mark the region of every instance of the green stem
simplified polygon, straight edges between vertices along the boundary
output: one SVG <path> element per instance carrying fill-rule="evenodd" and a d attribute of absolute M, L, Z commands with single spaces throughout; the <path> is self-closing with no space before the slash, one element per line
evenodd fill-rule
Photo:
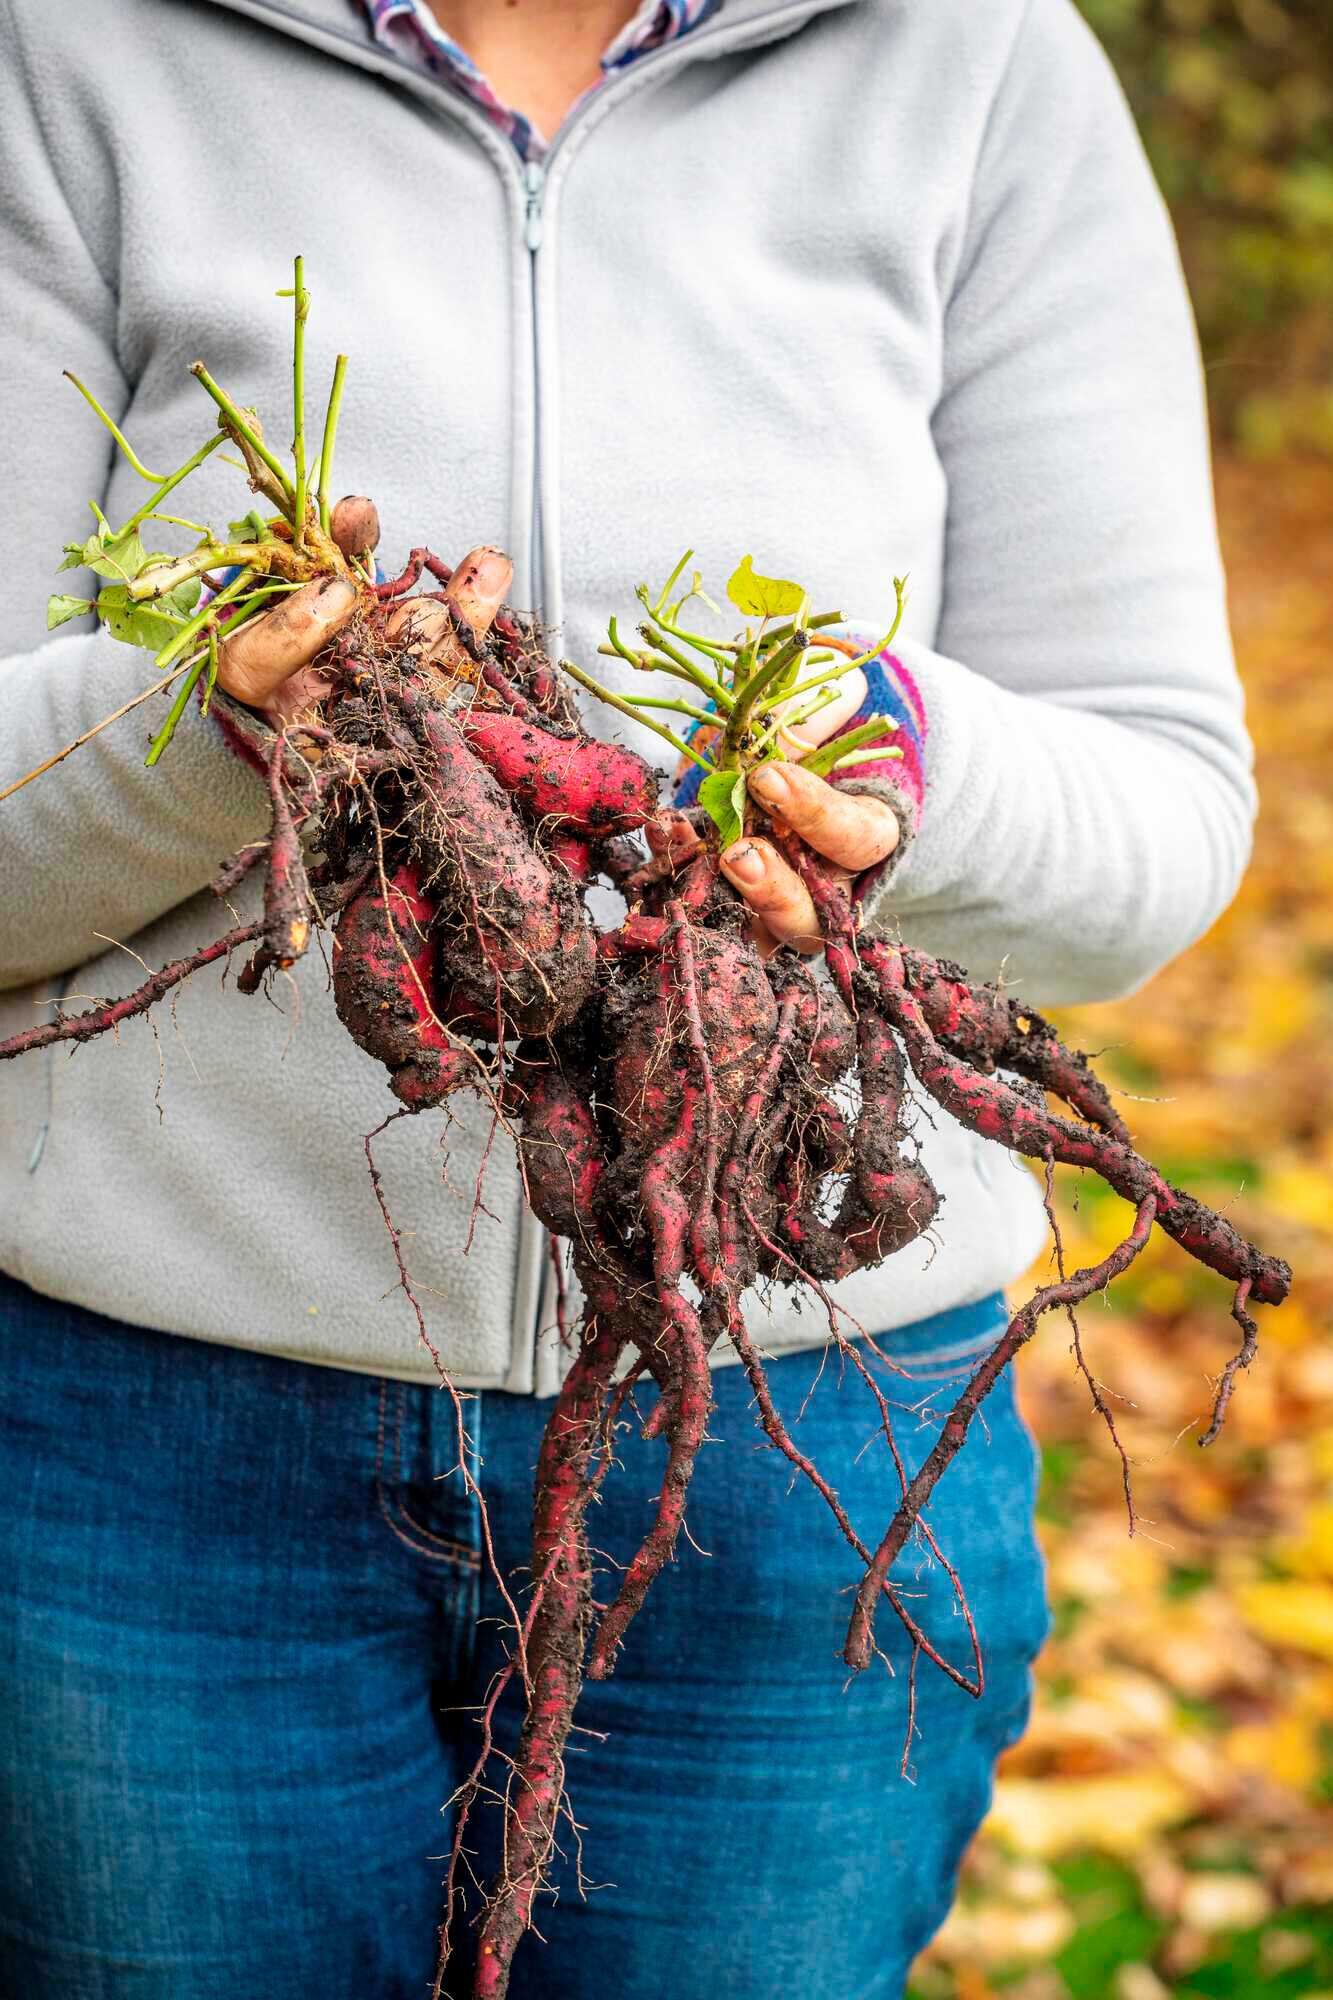
<path fill-rule="evenodd" d="M 594 680 L 571 661 L 562 659 L 559 666 L 577 682 L 597 698 L 651 731 L 670 744 L 677 753 L 687 757 L 708 774 L 716 767 L 667 728 L 657 723 L 634 707 L 629 700 L 624 699 Z"/>
<path fill-rule="evenodd" d="M 771 717 L 753 741 L 756 753 L 764 752 L 777 736 L 780 730 L 798 728 L 814 716 L 834 698 L 830 688 L 798 710 L 783 713 L 781 706 L 766 711 Z"/>
<path fill-rule="evenodd" d="M 202 361 L 196 361 L 190 371 L 199 381 L 218 406 L 227 427 L 237 441 L 247 447 L 273 475 L 289 504 L 295 499 L 292 479 L 239 407 L 214 380 Z"/>
<path fill-rule="evenodd" d="M 181 584 L 214 568 L 241 565 L 264 574 L 268 573 L 271 559 L 269 551 L 275 544 L 251 544 L 211 544 L 166 564 L 155 564 L 141 571 L 128 585 L 128 596 L 135 601 L 149 600 L 166 594 Z"/>
<path fill-rule="evenodd" d="M 798 683 L 790 689 L 775 693 L 756 705 L 762 712 L 780 703 L 786 703 L 823 688 L 831 688 L 842 678 L 863 662 L 848 658 L 843 658 L 826 672 Z"/>
<path fill-rule="evenodd" d="M 786 642 L 778 647 L 747 679 L 739 691 L 727 724 L 724 757 L 728 762 L 733 760 L 755 705 L 767 691 L 778 683 L 789 667 L 803 655 L 809 645 L 809 632 L 804 628 L 797 628 Z"/>
<path fill-rule="evenodd" d="M 651 708 L 679 713 L 710 727 L 719 727 L 723 718 L 716 712 L 705 711 L 679 700 L 643 696 L 639 697 L 627 696 L 626 700 L 634 708 Z"/>
<path fill-rule="evenodd" d="M 653 613 L 654 622 L 674 638 L 692 647 L 720 665 L 730 669 L 740 648 L 737 643 L 712 640 L 683 628 L 675 621 L 662 614 Z"/>
<path fill-rule="evenodd" d="M 724 666 L 730 667 L 739 648 L 733 644 L 711 640 L 683 629 L 665 609 L 665 594 L 679 573 L 679 569 L 694 551 L 687 551 L 686 556 L 668 581 L 663 593 L 656 602 L 651 600 L 646 586 L 641 584 L 636 587 L 635 594 L 655 625 Z"/>
<path fill-rule="evenodd" d="M 208 666 L 207 679 L 201 702 L 201 715 L 207 715 L 216 683 L 219 663 L 219 654 L 216 625 L 212 624 L 208 629 Z"/>
<path fill-rule="evenodd" d="M 660 672 L 690 685 L 729 706 L 731 698 L 727 691 L 688 662 L 676 663 L 671 659 L 648 652 L 640 652 L 626 646 L 619 634 L 617 621 L 613 615 L 608 620 L 608 643 L 598 647 L 599 653 L 609 657 L 620 657 L 638 672 Z"/>
<path fill-rule="evenodd" d="M 671 588 L 680 576 L 693 554 L 693 549 L 687 549 L 678 562 L 664 584 L 655 605 L 649 601 L 646 585 L 640 585 L 636 593 L 652 615 L 658 617 L 667 604 Z"/>
<path fill-rule="evenodd" d="M 803 628 L 807 630 L 819 630 L 834 624 L 845 622 L 845 616 L 842 611 L 837 610 L 810 616 L 801 621 Z M 766 636 L 766 644 L 779 643 L 789 639 L 796 629 L 796 621 L 788 620 L 773 628 Z"/>
<path fill-rule="evenodd" d="M 608 620 L 608 637 L 610 653 L 623 659 L 637 670 L 647 670 L 646 656 L 634 652 L 626 646 L 619 636 L 617 621 L 613 614 Z"/>
<path fill-rule="evenodd" d="M 295 475 L 295 491 L 292 526 L 294 549 L 303 548 L 307 497 L 307 477 L 304 414 L 304 356 L 305 330 L 311 298 L 303 283 L 303 258 L 297 255 L 294 261 L 293 399 L 294 419 L 292 452 Z"/>
<path fill-rule="evenodd" d="M 154 511 L 142 518 L 152 520 L 186 529 L 202 537 L 210 536 L 212 531 L 205 525 L 184 517 Z"/>
<path fill-rule="evenodd" d="M 841 736 L 834 736 L 801 760 L 803 768 L 821 776 L 826 775 L 849 753 L 866 746 L 897 726 L 891 718 L 876 717 Z M 895 755 L 896 746 L 884 750 L 885 757 Z"/>
<path fill-rule="evenodd" d="M 135 471 L 149 483 L 159 483 L 164 476 L 152 473 L 145 467 L 114 420 L 82 382 L 72 371 L 64 370 L 64 375 L 85 399 L 109 431 Z"/>
<path fill-rule="evenodd" d="M 160 669 L 164 669 L 183 652 L 195 637 L 216 622 L 216 613 L 219 606 L 231 603 L 244 594 L 254 580 L 254 571 L 246 570 L 211 598 L 208 603 L 192 616 L 177 635 L 158 653 L 154 664 Z"/>
<path fill-rule="evenodd" d="M 697 666 L 662 636 L 654 624 L 644 621 L 638 628 L 640 635 L 691 680 L 694 685 L 729 712 L 733 702 L 733 696 L 720 682 Z"/>
<path fill-rule="evenodd" d="M 208 656 L 202 652 L 183 680 L 163 726 L 155 737 L 145 758 L 146 767 L 155 765 L 174 734 L 191 694 L 196 686 Z"/>
<path fill-rule="evenodd" d="M 330 497 L 333 458 L 348 357 L 340 353 L 336 358 L 333 378 L 324 425 L 317 486 L 320 521 L 326 535 L 330 529 Z"/>
<path fill-rule="evenodd" d="M 128 535 L 154 513 L 159 503 L 215 450 L 224 442 L 224 432 L 218 431 L 188 460 L 160 485 L 157 492 L 146 501 L 143 506 L 132 515 L 119 532 L 120 537 Z"/>

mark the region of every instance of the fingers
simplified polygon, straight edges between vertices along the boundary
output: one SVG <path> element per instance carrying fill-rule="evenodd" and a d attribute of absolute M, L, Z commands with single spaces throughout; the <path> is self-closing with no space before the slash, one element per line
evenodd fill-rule
<path fill-rule="evenodd" d="M 378 513 L 372 501 L 363 496 L 346 496 L 334 505 L 330 514 L 330 535 L 347 561 L 364 560 L 374 551 L 380 538 L 380 523 Z"/>
<path fill-rule="evenodd" d="M 703 844 L 702 837 L 684 814 L 673 808 L 667 808 L 645 826 L 645 835 L 651 852 L 658 857 L 669 857 L 676 868 L 690 860 Z"/>
<path fill-rule="evenodd" d="M 312 719 L 317 706 L 333 685 L 332 677 L 313 665 L 299 669 L 282 683 L 264 705 L 264 712 L 276 729 L 286 728 L 298 719 Z"/>
<path fill-rule="evenodd" d="M 393 605 L 385 620 L 386 636 L 424 663 L 437 666 L 462 678 L 475 679 L 477 673 L 454 629 L 453 616 L 464 620 L 479 640 L 485 638 L 512 585 L 512 561 L 498 548 L 480 546 L 463 557 L 455 569 L 448 585 L 440 598 L 404 598 Z"/>
<path fill-rule="evenodd" d="M 425 658 L 450 641 L 457 645 L 448 608 L 437 599 L 409 597 L 399 600 L 392 605 L 385 618 L 384 625 L 385 635 L 396 645 L 418 657 Z"/>
<path fill-rule="evenodd" d="M 470 551 L 459 562 L 444 593 L 447 600 L 466 621 L 480 640 L 488 632 L 512 585 L 513 565 L 507 555 L 495 546 L 483 545 Z"/>
<path fill-rule="evenodd" d="M 787 944 L 807 954 L 822 950 L 823 941 L 811 896 L 799 877 L 766 839 L 746 838 L 726 850 L 719 859 L 721 869 L 777 945 Z"/>
<path fill-rule="evenodd" d="M 235 699 L 254 707 L 264 708 L 289 676 L 308 666 L 352 615 L 358 600 L 355 585 L 343 578 L 332 578 L 305 586 L 285 598 L 274 609 L 246 623 L 233 636 L 223 640 L 219 648 L 218 681 Z"/>
<path fill-rule="evenodd" d="M 766 763 L 750 773 L 747 788 L 754 797 L 821 856 L 856 874 L 884 860 L 894 851 L 901 836 L 897 817 L 886 801 L 866 795 L 844 792 L 795 763 Z"/>

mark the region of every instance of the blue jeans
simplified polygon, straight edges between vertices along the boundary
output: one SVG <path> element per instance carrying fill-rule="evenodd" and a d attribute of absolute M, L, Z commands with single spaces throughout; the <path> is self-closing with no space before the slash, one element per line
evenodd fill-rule
<path fill-rule="evenodd" d="M 135 1329 L 0 1281 L 0 1993 L 47 2000 L 423 2000 L 432 1970 L 451 1792 L 475 1756 L 475 1714 L 499 1655 L 498 1601 L 479 1554 L 477 1518 L 456 1474 L 452 1411 L 440 1392 Z M 1003 1382 L 930 1508 L 940 1545 L 963 1574 L 984 1647 L 988 1689 L 977 1703 L 922 1662 L 910 1778 L 901 1776 L 910 1650 L 895 1619 L 881 1612 L 877 1635 L 888 1657 L 849 1685 L 838 1655 L 858 1566 L 821 1501 L 763 1444 L 741 1370 L 716 1374 L 717 1407 L 690 1493 L 689 1535 L 632 1627 L 614 1678 L 585 1690 L 568 1770 L 589 1894 L 580 1896 L 568 1826 L 554 1903 L 518 1952 L 515 2000 L 704 2000 L 900 1996 L 909 1964 L 947 1913 L 961 1853 L 987 1807 L 994 1758 L 1021 1733 L 1046 1614 L 1033 1528 L 1034 1453 Z M 892 1515 L 898 1488 L 864 1388 L 812 1353 L 771 1364 L 777 1403 L 872 1542 Z M 500 1564 L 510 1573 L 527 1563 L 532 1470 L 547 1403 L 485 1391 L 467 1405 Z M 911 1375 L 885 1378 L 906 1459 L 918 1464 L 959 1377 L 958 1351 L 1000 1330 L 999 1296 L 888 1337 Z M 623 1563 L 649 1520 L 663 1448 L 629 1436 L 591 1523 L 596 1546 Z M 943 1651 L 966 1664 L 966 1635 L 940 1568 L 909 1551 L 899 1570 L 914 1613 Z M 496 1810 L 483 1815 L 481 1867 L 493 1859 Z"/>

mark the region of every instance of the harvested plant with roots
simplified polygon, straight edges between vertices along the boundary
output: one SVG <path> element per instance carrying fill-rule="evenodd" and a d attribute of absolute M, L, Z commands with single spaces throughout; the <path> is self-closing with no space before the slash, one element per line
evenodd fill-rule
<path fill-rule="evenodd" d="M 1218 1434 L 1237 1373 L 1255 1356 L 1254 1304 L 1282 1302 L 1291 1274 L 1138 1155 L 1104 1085 L 1037 1012 L 952 965 L 861 929 L 855 899 L 746 794 L 746 772 L 783 751 L 781 724 L 815 714 L 860 659 L 822 634 L 841 614 L 812 615 L 804 591 L 739 566 L 728 594 L 749 621 L 733 640 L 706 638 L 680 621 L 701 580 L 671 601 L 684 561 L 656 597 L 643 588 L 636 647 L 611 622 L 605 651 L 681 684 L 675 698 L 612 696 L 570 663 L 551 664 L 534 621 L 502 604 L 511 570 L 498 551 L 479 549 L 452 570 L 422 546 L 397 577 L 377 581 L 370 503 L 330 501 L 330 470 L 344 370 L 340 357 L 313 479 L 307 469 L 303 417 L 305 293 L 299 259 L 295 279 L 295 437 L 290 470 L 201 363 L 193 371 L 218 408 L 217 430 L 179 471 L 154 479 L 89 396 L 153 492 L 123 528 L 105 521 L 67 559 L 104 580 L 97 600 L 52 599 L 52 624 L 94 610 L 117 636 L 149 648 L 175 702 L 148 755 L 158 758 L 194 694 L 266 775 L 271 837 L 222 867 L 219 894 L 262 866 L 263 913 L 154 974 L 129 996 L 37 1027 L 0 1046 L 0 1056 L 91 1039 L 149 1008 L 190 974 L 245 950 L 244 992 L 301 957 L 316 929 L 332 930 L 334 1006 L 355 1042 L 385 1065 L 401 1118 L 473 1089 L 514 1135 L 530 1209 L 567 1248 L 585 1303 L 536 1468 L 530 1587 L 523 1604 L 495 1577 L 513 1624 L 507 1663 L 482 1712 L 479 1757 L 457 1803 L 436 1996 L 444 1993 L 471 1811 L 482 1791 L 499 1694 L 516 1681 L 527 1712 L 506 1785 L 503 1865 L 475 1924 L 473 1994 L 499 1997 L 542 1890 L 564 1799 L 566 1746 L 583 1678 L 609 1676 L 643 1597 L 673 1554 L 711 1407 L 709 1351 L 729 1340 L 746 1372 L 768 1441 L 820 1494 L 851 1550 L 845 1664 L 859 1672 L 876 1656 L 876 1619 L 899 1619 L 914 1649 L 978 1698 L 984 1687 L 978 1634 L 967 1672 L 941 1656 L 893 1581 L 894 1560 L 912 1538 L 942 1562 L 925 1510 L 991 1388 L 1047 1310 L 1072 1309 L 1128 1267 L 1156 1227 L 1229 1282 L 1241 1343 L 1222 1373 L 1205 1445 Z M 898 1457 L 886 1398 L 826 1287 L 901 1250 L 932 1227 L 939 1199 L 906 1131 L 908 1072 L 929 1099 L 980 1136 L 1044 1166 L 1067 1165 L 1097 1174 L 1133 1208 L 1132 1227 L 1108 1257 L 1038 1289 L 969 1379 L 914 1477 Z M 903 1486 L 895 1516 L 868 1538 L 782 1422 L 743 1311 L 747 1291 L 761 1282 L 809 1288 L 827 1312 L 831 1337 L 870 1395 Z M 354 583 L 359 608 L 318 659 L 320 699 L 279 733 L 215 690 L 220 642 L 302 584 L 334 576 Z M 648 1377 L 660 1395 L 642 1431 L 665 1451 L 657 1516 L 607 1602 L 597 1602 L 587 1520 L 634 1383 Z M 719 849 L 751 826 L 764 828 L 806 880 L 826 937 L 822 973 L 788 949 L 761 958 L 743 905 L 717 870 Z M 570 682 L 600 695 L 706 768 L 694 819 L 703 841 L 683 863 L 632 838 L 659 815 L 659 776 L 635 753 L 581 729 Z M 140 536 L 175 486 L 222 442 L 238 451 L 259 509 L 181 558 L 149 554 Z M 367 1158 L 405 1292 L 459 1414 L 460 1462 L 471 1483 L 463 1408 L 429 1340 L 367 1139 Z M 815 770 L 842 768 L 891 725 L 880 717 L 806 759 Z M 585 893 L 597 878 L 621 888 L 628 912 L 614 930 L 596 927 Z M 702 727 L 683 741 L 659 717 L 675 712 Z"/>

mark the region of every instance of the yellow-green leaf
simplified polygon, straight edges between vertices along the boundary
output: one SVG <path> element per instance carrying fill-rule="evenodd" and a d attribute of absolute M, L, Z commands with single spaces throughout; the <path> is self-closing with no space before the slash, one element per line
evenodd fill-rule
<path fill-rule="evenodd" d="M 802 587 L 789 580 L 764 576 L 754 572 L 752 558 L 748 553 L 733 573 L 727 584 L 727 594 L 731 602 L 744 616 L 760 618 L 793 616 L 799 611 L 806 594 Z"/>
<path fill-rule="evenodd" d="M 180 628 L 180 620 L 164 613 L 155 603 L 131 601 L 126 585 L 108 585 L 98 594 L 97 612 L 113 638 L 156 653 L 176 636 Z"/>
<path fill-rule="evenodd" d="M 746 782 L 744 773 L 730 769 L 711 773 L 701 781 L 697 797 L 699 805 L 707 812 L 718 830 L 721 845 L 724 850 L 742 837 Z"/>
<path fill-rule="evenodd" d="M 48 598 L 47 630 L 55 630 L 65 622 L 89 613 L 94 607 L 90 600 L 64 594 L 54 594 Z"/>

